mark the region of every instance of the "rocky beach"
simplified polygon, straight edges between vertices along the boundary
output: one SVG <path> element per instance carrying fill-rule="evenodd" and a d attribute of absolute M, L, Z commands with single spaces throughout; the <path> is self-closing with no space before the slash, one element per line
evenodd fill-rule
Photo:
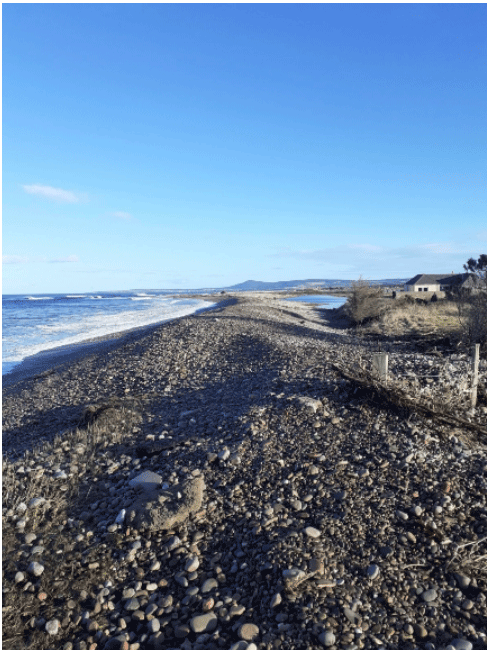
<path fill-rule="evenodd" d="M 243 293 L 221 296 L 215 308 L 124 337 L 117 345 L 92 348 L 57 365 L 45 366 L 40 374 L 8 382 L 3 391 L 3 644 L 5 649 L 64 650 L 238 650 L 375 649 L 476 650 L 486 647 L 486 359 L 480 362 L 478 407 L 469 409 L 470 354 L 448 346 L 413 345 L 408 339 L 374 340 L 345 327 L 341 320 L 305 304 L 286 302 L 280 294 Z M 372 355 L 380 349 L 389 353 L 389 381 L 383 385 L 370 374 Z"/>

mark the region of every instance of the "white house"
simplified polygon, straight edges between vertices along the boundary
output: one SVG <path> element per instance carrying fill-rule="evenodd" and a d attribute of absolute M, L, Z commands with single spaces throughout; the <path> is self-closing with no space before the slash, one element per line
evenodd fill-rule
<path fill-rule="evenodd" d="M 418 274 L 408 281 L 404 286 L 404 291 L 415 292 L 434 292 L 451 290 L 455 287 L 460 288 L 472 289 L 476 287 L 478 283 L 477 279 L 474 275 L 469 273 L 457 274 L 452 273 L 450 274 Z"/>

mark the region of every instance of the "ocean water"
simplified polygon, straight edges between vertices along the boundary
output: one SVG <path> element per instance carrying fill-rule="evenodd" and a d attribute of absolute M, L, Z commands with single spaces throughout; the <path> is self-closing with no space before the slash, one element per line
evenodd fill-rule
<path fill-rule="evenodd" d="M 333 309 L 341 307 L 347 300 L 347 298 L 337 296 L 329 295 L 303 295 L 295 297 L 285 299 L 288 301 L 311 303 L 316 304 L 318 308 L 325 309 Z"/>
<path fill-rule="evenodd" d="M 213 307 L 215 303 L 196 298 L 184 297 L 180 291 L 178 297 L 172 296 L 170 291 L 147 291 L 106 292 L 75 294 L 2 295 L 2 374 L 8 373 L 25 359 L 40 352 L 144 326 L 174 319 Z M 217 290 L 204 290 L 210 295 Z"/>

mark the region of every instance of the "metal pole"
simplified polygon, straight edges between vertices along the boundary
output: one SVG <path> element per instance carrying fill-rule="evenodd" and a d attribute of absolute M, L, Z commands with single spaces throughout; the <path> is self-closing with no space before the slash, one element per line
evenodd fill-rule
<path fill-rule="evenodd" d="M 472 368 L 472 381 L 471 404 L 471 408 L 476 408 L 477 398 L 478 377 L 479 359 L 479 354 L 480 344 L 475 344 L 473 349 Z"/>

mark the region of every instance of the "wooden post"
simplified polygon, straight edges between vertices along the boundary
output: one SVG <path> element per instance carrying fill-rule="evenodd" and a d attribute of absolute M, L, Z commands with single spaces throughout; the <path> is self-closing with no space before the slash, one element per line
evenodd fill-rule
<path fill-rule="evenodd" d="M 388 353 L 384 352 L 378 353 L 373 353 L 373 370 L 380 380 L 386 381 L 388 378 Z"/>
<path fill-rule="evenodd" d="M 480 344 L 475 344 L 473 349 L 472 366 L 471 404 L 471 408 L 475 408 L 477 401 L 478 376 L 479 358 L 479 354 Z"/>

